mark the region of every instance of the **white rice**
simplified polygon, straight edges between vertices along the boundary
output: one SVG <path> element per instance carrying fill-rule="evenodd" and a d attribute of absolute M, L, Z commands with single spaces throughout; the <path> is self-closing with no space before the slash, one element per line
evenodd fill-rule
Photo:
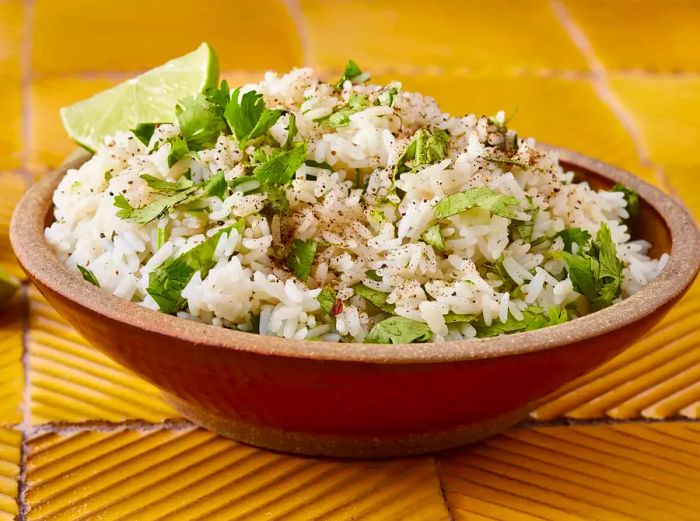
<path fill-rule="evenodd" d="M 528 306 L 581 308 L 581 300 L 561 260 L 548 253 L 564 248 L 557 233 L 566 228 L 578 227 L 595 236 L 603 222 L 609 227 L 623 266 L 622 299 L 640 289 L 662 271 L 668 256 L 650 259 L 648 242 L 630 239 L 625 198 L 621 192 L 596 191 L 561 168 L 556 153 L 537 149 L 533 139 L 518 140 L 517 159 L 529 168 L 484 160 L 505 135 L 499 130 L 504 114 L 494 120 L 476 116 L 454 117 L 442 112 L 431 97 L 400 91 L 393 106 L 373 105 L 351 116 L 349 125 L 332 130 L 313 120 L 338 110 L 354 92 L 375 99 L 382 87 L 345 82 L 341 92 L 316 79 L 310 69 L 297 69 L 281 76 L 267 72 L 263 81 L 242 88 L 263 93 L 266 106 L 294 113 L 301 138 L 308 144 L 307 159 L 330 165 L 331 170 L 303 164 L 286 191 L 290 211 L 280 217 L 263 216 L 267 194 L 229 191 L 225 199 L 207 198 L 208 212 L 191 214 L 176 208 L 167 216 L 144 225 L 117 216 L 113 198 L 120 193 L 136 208 L 161 198 L 145 184 L 143 174 L 176 183 L 189 170 L 194 182 L 203 182 L 222 170 L 228 181 L 245 174 L 242 152 L 233 136 L 220 136 L 215 147 L 168 167 L 169 144 L 161 143 L 180 132 L 174 124 L 159 125 L 148 148 L 127 131 L 108 138 L 85 165 L 67 173 L 54 194 L 56 221 L 46 229 L 46 238 L 68 269 L 89 268 L 103 289 L 152 309 L 159 307 L 147 291 L 150 272 L 244 217 L 244 232 L 233 229 L 221 236 L 214 253 L 214 266 L 206 274 L 195 273 L 181 293 L 186 302 L 178 317 L 285 338 L 361 342 L 375 324 L 389 316 L 357 295 L 352 288 L 359 283 L 384 294 L 396 315 L 428 324 L 434 342 L 477 336 L 477 322 L 446 323 L 447 314 L 473 315 L 484 326 L 522 319 Z M 434 205 L 447 195 L 482 186 L 519 199 L 518 217 L 527 222 L 529 199 L 537 207 L 531 243 L 512 239 L 511 220 L 476 208 L 441 220 L 445 249 L 442 253 L 420 239 L 434 221 Z M 401 175 L 395 182 L 401 196 L 391 195 L 391 171 L 419 128 L 441 128 L 451 135 L 446 159 Z M 285 268 L 278 255 L 294 239 L 320 241 L 309 278 L 303 283 Z M 338 296 L 333 314 L 322 311 L 317 296 L 329 284 Z M 269 130 L 273 143 L 285 143 L 289 117 L 285 115 Z M 499 258 L 507 276 L 519 291 L 505 289 L 505 281 L 486 271 Z M 166 227 L 169 239 L 157 248 L 158 227 Z"/>

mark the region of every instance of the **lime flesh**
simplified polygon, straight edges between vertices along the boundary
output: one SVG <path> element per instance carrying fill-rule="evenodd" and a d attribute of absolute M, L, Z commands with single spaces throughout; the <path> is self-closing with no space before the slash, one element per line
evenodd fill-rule
<path fill-rule="evenodd" d="M 20 287 L 20 281 L 15 277 L 0 267 L 0 309 L 4 307 L 9 302 Z"/>
<path fill-rule="evenodd" d="M 82 146 L 91 151 L 95 151 L 107 135 L 112 135 L 117 131 L 124 131 L 134 128 L 140 123 L 175 122 L 175 106 L 178 100 L 216 86 L 219 73 L 218 62 L 215 52 L 207 43 L 203 43 L 195 51 L 175 59 L 102 92 L 88 99 L 61 109 L 61 115 L 65 129 L 70 137 Z"/>

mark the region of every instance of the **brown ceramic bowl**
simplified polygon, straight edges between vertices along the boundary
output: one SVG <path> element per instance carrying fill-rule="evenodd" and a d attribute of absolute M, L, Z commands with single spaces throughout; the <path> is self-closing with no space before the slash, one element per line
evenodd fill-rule
<path fill-rule="evenodd" d="M 670 260 L 660 276 L 636 295 L 601 311 L 555 327 L 502 337 L 432 344 L 391 345 L 341 344 L 289 340 L 244 333 L 188 321 L 140 307 L 97 288 L 65 269 L 44 241 L 44 227 L 52 221 L 52 193 L 67 169 L 80 165 L 80 160 L 47 175 L 28 192 L 16 208 L 11 225 L 11 239 L 18 261 L 49 302 L 97 348 L 163 390 L 164 398 L 186 417 L 225 436 L 263 447 L 307 454 L 358 457 L 392 456 L 433 451 L 468 443 L 503 430 L 529 414 L 539 400 L 571 380 L 610 359 L 654 326 L 689 287 L 700 266 L 700 238 L 697 226 L 679 203 L 636 177 L 604 163 L 560 149 L 562 163 L 595 186 L 609 186 L 617 180 L 637 191 L 643 200 L 643 214 L 634 232 L 654 244 L 653 255 L 670 252 Z"/>

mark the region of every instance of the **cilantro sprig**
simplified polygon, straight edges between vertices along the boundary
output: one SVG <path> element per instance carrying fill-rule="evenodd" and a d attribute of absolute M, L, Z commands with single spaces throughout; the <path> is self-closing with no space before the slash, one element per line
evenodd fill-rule
<path fill-rule="evenodd" d="M 566 264 L 570 279 L 575 290 L 584 295 L 593 311 L 599 310 L 611 305 L 614 300 L 620 296 L 622 280 L 622 263 L 617 256 L 616 247 L 611 237 L 611 233 L 607 224 L 603 222 L 594 240 L 586 252 L 582 249 L 575 254 L 568 251 L 559 252 Z"/>

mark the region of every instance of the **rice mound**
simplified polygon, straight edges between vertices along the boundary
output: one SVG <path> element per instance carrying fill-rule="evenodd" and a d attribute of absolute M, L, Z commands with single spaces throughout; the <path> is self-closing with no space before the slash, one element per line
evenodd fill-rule
<path fill-rule="evenodd" d="M 538 149 L 533 139 L 522 139 L 506 128 L 503 112 L 491 118 L 474 116 L 454 117 L 441 111 L 432 97 L 401 91 L 397 82 L 384 87 L 346 80 L 338 88 L 315 77 L 312 70 L 304 67 L 282 75 L 266 73 L 262 82 L 243 86 L 241 95 L 252 90 L 262 94 L 266 107 L 285 110 L 260 143 L 241 150 L 235 135 L 220 134 L 215 145 L 168 164 L 179 129 L 176 124 L 159 124 L 146 146 L 130 131 L 107 138 L 89 161 L 67 173 L 54 193 L 55 222 L 46 229 L 46 239 L 69 270 L 88 270 L 103 289 L 151 309 L 161 308 L 148 290 L 152 272 L 219 233 L 208 269 L 196 270 L 181 290 L 182 305 L 172 311 L 180 317 L 240 330 L 297 339 L 362 342 L 374 327 L 392 317 L 402 317 L 418 329 L 408 341 L 446 341 L 524 330 L 536 314 L 549 325 L 592 311 L 587 300 L 576 289 L 561 253 L 566 247 L 560 231 L 577 227 L 595 237 L 606 224 L 622 265 L 621 291 L 614 301 L 637 292 L 662 271 L 668 256 L 650 259 L 648 242 L 629 238 L 627 201 L 623 192 L 596 190 L 562 169 L 555 152 Z M 250 159 L 258 148 L 268 153 L 287 143 L 291 113 L 296 120 L 296 142 L 306 142 L 306 159 L 283 190 L 289 206 L 282 211 L 270 211 L 270 194 L 232 181 L 250 174 Z M 117 215 L 114 198 L 121 195 L 136 209 L 163 198 L 142 178 L 145 174 L 174 184 L 186 178 L 199 185 L 221 172 L 229 185 L 224 195 L 203 197 L 198 207 L 176 206 L 145 225 Z M 479 205 L 436 220 L 435 206 L 446 197 L 480 187 L 517 199 L 508 218 Z M 420 129 L 449 136 L 441 158 L 394 175 Z M 288 261 L 294 241 L 316 247 L 307 277 L 296 276 Z M 343 125 L 332 128 L 323 122 L 350 103 L 353 96 L 367 101 Z M 396 341 L 406 337 L 389 335 L 372 341 Z M 561 311 L 560 320 L 550 321 L 552 310 Z"/>

